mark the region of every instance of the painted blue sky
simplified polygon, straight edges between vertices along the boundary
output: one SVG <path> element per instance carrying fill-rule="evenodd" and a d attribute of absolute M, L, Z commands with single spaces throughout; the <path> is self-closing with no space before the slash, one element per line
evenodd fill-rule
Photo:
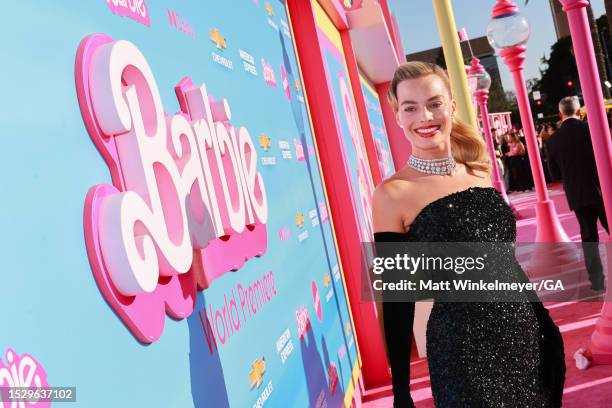
<path fill-rule="evenodd" d="M 440 46 L 440 40 L 431 0 L 388 0 L 389 7 L 396 14 L 404 47 L 407 54 Z M 539 77 L 540 60 L 543 55 L 549 56 L 550 47 L 556 40 L 555 30 L 548 0 L 531 0 L 526 7 L 523 0 L 515 0 L 530 23 L 531 32 L 525 64 L 525 79 Z M 495 0 L 452 0 L 457 28 L 465 27 L 471 39 L 485 35 L 487 26 Z M 501 58 L 497 57 L 505 90 L 514 90 L 512 79 Z M 605 13 L 604 0 L 591 0 L 596 18 Z"/>

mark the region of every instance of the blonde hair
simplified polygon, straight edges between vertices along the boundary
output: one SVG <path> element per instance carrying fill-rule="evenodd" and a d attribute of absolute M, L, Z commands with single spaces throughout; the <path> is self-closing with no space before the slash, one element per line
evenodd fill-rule
<path fill-rule="evenodd" d="M 470 125 L 456 118 L 452 118 L 451 138 L 451 148 L 456 161 L 462 163 L 467 167 L 472 170 L 490 171 L 490 163 L 487 154 L 486 145 L 479 132 Z M 416 61 L 403 64 L 397 68 L 392 79 L 388 93 L 388 99 L 394 111 L 398 112 L 397 87 L 401 81 L 415 79 L 430 75 L 436 75 L 442 80 L 452 98 L 450 82 L 446 73 L 442 68 L 435 64 Z"/>

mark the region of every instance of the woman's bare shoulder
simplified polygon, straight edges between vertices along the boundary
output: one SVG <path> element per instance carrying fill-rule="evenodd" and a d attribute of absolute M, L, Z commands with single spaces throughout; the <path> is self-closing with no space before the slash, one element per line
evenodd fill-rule
<path fill-rule="evenodd" d="M 415 182 L 396 173 L 383 181 L 377 186 L 374 192 L 374 200 L 384 203 L 401 201 L 415 189 Z"/>
<path fill-rule="evenodd" d="M 412 180 L 400 177 L 392 176 L 378 185 L 373 194 L 372 205 L 374 228 L 377 232 L 382 231 L 405 232 L 406 216 L 411 206 L 410 202 L 416 188 L 416 184 Z"/>

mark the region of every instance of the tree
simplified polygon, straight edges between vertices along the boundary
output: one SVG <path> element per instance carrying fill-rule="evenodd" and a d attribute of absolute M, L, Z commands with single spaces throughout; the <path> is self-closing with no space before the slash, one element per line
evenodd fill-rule
<path fill-rule="evenodd" d="M 603 94 L 606 99 L 610 98 L 610 93 L 609 89 L 605 86 L 605 82 L 608 81 L 607 70 L 605 61 L 605 57 L 600 39 L 600 34 L 598 28 L 591 5 L 589 4 L 587 7 L 587 13 L 596 59 Z"/>
<path fill-rule="evenodd" d="M 508 99 L 506 94 L 504 91 L 500 81 L 493 81 L 489 90 L 488 108 L 490 112 L 507 112 L 512 110 L 512 102 Z"/>
<path fill-rule="evenodd" d="M 537 90 L 536 88 L 539 82 L 540 81 L 536 78 L 531 78 L 533 79 L 528 79 L 526 82 L 526 88 L 529 93 L 534 92 L 532 91 Z"/>
<path fill-rule="evenodd" d="M 596 21 L 598 30 L 603 53 L 608 79 L 612 78 L 612 69 L 610 55 L 611 45 L 608 20 L 605 14 L 599 17 Z M 611 11 L 611 18 L 612 16 L 612 9 Z"/>
<path fill-rule="evenodd" d="M 533 86 L 532 90 L 539 90 L 542 94 L 542 113 L 546 114 L 555 114 L 558 109 L 558 103 L 561 98 L 571 95 L 576 95 L 579 91 L 579 85 L 577 69 L 575 61 L 575 57 L 572 47 L 572 42 L 570 37 L 566 37 L 557 41 L 551 48 L 549 59 L 543 58 L 543 63 L 544 67 L 540 70 L 542 75 L 539 82 Z"/>

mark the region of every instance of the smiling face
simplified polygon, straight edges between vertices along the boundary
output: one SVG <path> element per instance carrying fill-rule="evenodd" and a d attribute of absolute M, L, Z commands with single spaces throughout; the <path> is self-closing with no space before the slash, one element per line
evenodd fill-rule
<path fill-rule="evenodd" d="M 450 153 L 450 137 L 452 126 L 452 116 L 456 107 L 455 101 L 451 98 L 450 93 L 444 81 L 438 75 L 430 74 L 418 78 L 403 80 L 397 86 L 397 100 L 398 104 L 397 121 L 412 145 L 415 156 L 422 158 L 429 158 L 448 157 Z"/>

